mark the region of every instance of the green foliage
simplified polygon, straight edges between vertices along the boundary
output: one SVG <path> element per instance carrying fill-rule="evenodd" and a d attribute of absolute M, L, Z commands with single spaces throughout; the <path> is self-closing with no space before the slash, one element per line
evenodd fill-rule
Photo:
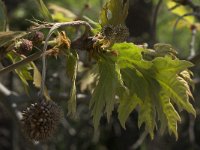
<path fill-rule="evenodd" d="M 188 112 L 197 115 L 193 107 L 189 101 L 189 97 L 191 94 L 188 82 L 178 75 L 183 71 L 192 66 L 190 62 L 182 60 L 169 56 L 157 57 L 149 61 L 143 59 L 142 52 L 146 50 L 131 43 L 122 43 L 113 45 L 112 49 L 118 52 L 118 56 L 111 61 L 99 60 L 99 74 L 100 76 L 97 87 L 95 88 L 91 102 L 93 119 L 95 127 L 97 127 L 103 111 L 106 111 L 108 120 L 116 102 L 115 95 L 119 96 L 119 106 L 118 110 L 120 122 L 125 129 L 125 123 L 130 113 L 136 109 L 138 112 L 138 124 L 139 128 L 144 122 L 146 131 L 149 132 L 152 139 L 154 136 L 154 131 L 160 122 L 160 128 L 162 132 L 165 130 L 166 125 L 167 125 L 169 132 L 174 134 L 178 139 L 177 126 L 177 122 L 181 120 L 178 111 L 184 109 Z M 119 92 L 116 91 L 121 85 L 126 90 Z M 157 47 L 157 51 L 162 51 L 159 47 Z M 178 109 L 175 109 L 177 105 Z"/>
<path fill-rule="evenodd" d="M 126 98 L 121 97 L 120 102 L 118 109 L 118 117 L 121 124 L 124 129 L 125 127 L 125 123 L 128 118 L 130 113 L 142 102 L 141 99 L 140 99 L 135 95 L 131 96 L 133 97 L 128 98 L 124 97 Z M 127 109 L 124 109 L 125 108 Z"/>
<path fill-rule="evenodd" d="M 21 67 L 15 70 L 16 73 L 22 82 L 24 88 L 27 94 L 29 93 L 28 88 L 29 90 L 29 85 L 27 81 L 28 80 L 33 80 L 32 76 L 29 71 L 30 70 L 32 69 L 32 66 L 29 64 L 26 65 Z M 13 63 L 15 63 L 23 59 L 22 57 L 18 56 L 14 53 L 10 53 L 7 55 L 8 57 L 12 62 Z"/>
<path fill-rule="evenodd" d="M 102 26 L 109 25 L 116 25 L 123 24 L 125 20 L 128 13 L 129 0 L 109 0 L 104 6 L 100 14 L 100 20 L 99 18 L 100 23 Z"/>
<path fill-rule="evenodd" d="M 7 26 L 7 15 L 5 6 L 2 0 L 0 0 L 0 31 L 5 31 Z"/>
<path fill-rule="evenodd" d="M 92 113 L 93 119 L 93 121 L 95 129 L 98 127 L 100 119 L 102 115 L 102 112 L 104 112 L 104 108 L 105 108 L 105 112 L 107 115 L 107 119 L 109 120 L 111 115 L 114 108 L 114 104 L 116 103 L 116 95 L 118 90 L 123 87 L 121 80 L 120 71 L 119 73 L 119 68 L 116 64 L 109 60 L 105 59 L 102 58 L 98 63 L 99 71 L 99 78 L 98 83 L 92 95 L 92 98 L 90 102 L 90 108 Z"/>
<path fill-rule="evenodd" d="M 44 20 L 49 22 L 53 22 L 52 16 L 51 15 L 49 11 L 45 5 L 43 1 L 44 0 L 36 0 L 37 5 L 38 4 L 40 11 L 43 16 Z"/>
<path fill-rule="evenodd" d="M 70 99 L 68 101 L 68 113 L 69 115 L 73 115 L 74 116 L 76 112 L 76 80 L 78 65 L 78 53 L 77 55 L 76 51 L 68 51 L 67 54 L 67 69 L 66 67 L 68 77 L 69 77 L 72 82 L 72 85 L 70 95 Z"/>
<path fill-rule="evenodd" d="M 190 8 L 183 5 L 181 5 L 178 3 L 174 1 L 168 0 L 166 0 L 166 4 L 169 9 L 171 9 L 171 11 L 172 13 L 178 15 L 176 16 L 181 16 L 192 13 L 192 9 L 190 9 Z M 188 26 L 194 23 L 195 21 L 195 17 L 193 16 L 186 16 L 188 17 L 184 17 L 183 20 L 183 26 Z"/>
<path fill-rule="evenodd" d="M 131 43 L 115 43 L 116 41 L 104 40 L 108 37 L 99 34 L 100 28 L 118 26 L 123 25 L 127 15 L 129 2 L 128 0 L 109 0 L 102 9 L 100 16 L 100 25 L 85 17 L 94 27 L 93 33 L 96 34 L 92 37 L 83 37 L 87 40 L 91 40 L 89 44 L 90 49 L 88 51 L 93 58 L 97 61 L 98 69 L 94 68 L 95 76 L 93 79 L 95 83 L 97 83 L 94 89 L 92 89 L 92 98 L 89 105 L 92 114 L 94 127 L 97 129 L 102 115 L 106 114 L 108 122 L 116 105 L 117 108 L 119 121 L 124 128 L 126 127 L 125 123 L 132 111 L 138 111 L 138 126 L 141 127 L 144 123 L 146 132 L 148 132 L 153 140 L 154 136 L 154 130 L 160 129 L 161 134 L 168 128 L 169 133 L 173 133 L 177 139 L 178 138 L 177 127 L 177 123 L 181 121 L 179 113 L 183 110 L 185 110 L 195 116 L 196 114 L 195 110 L 189 100 L 192 96 L 189 85 L 192 85 L 190 74 L 188 68 L 193 66 L 190 62 L 178 59 L 176 56 L 176 52 L 170 44 L 161 44 L 161 43 L 154 45 L 154 49 L 149 49 L 138 46 Z M 68 101 L 68 114 L 74 116 L 76 112 L 76 81 L 79 57 L 77 51 L 73 49 L 69 51 L 70 41 L 65 41 L 64 45 L 67 46 L 66 56 L 67 64 L 66 71 L 68 76 L 72 83 L 71 86 L 70 97 Z M 32 61 L 31 63 L 17 69 L 16 72 L 22 81 L 27 92 L 28 83 L 27 80 L 33 80 L 33 84 L 40 89 L 41 85 L 41 76 L 39 71 Z M 21 37 L 26 33 L 16 32 L 10 36 L 5 35 L 7 34 L 0 34 L 0 38 L 4 37 L 3 41 L 0 41 L 0 46 L 4 46 L 8 44 L 6 40 L 9 36 L 9 42 L 13 43 L 18 37 Z M 51 15 L 42 0 L 36 0 L 39 6 L 44 19 L 49 22 L 53 22 Z M 14 64 L 24 58 L 14 53 L 9 53 L 8 56 Z M 45 43 L 46 49 L 51 34 L 63 25 L 60 24 L 56 26 L 53 26 L 50 30 Z M 30 70 L 34 70 L 33 77 L 30 73 Z M 48 93 L 46 89 L 45 95 L 48 99 Z M 113 33 L 118 36 L 117 31 Z M 58 49 L 60 48 L 53 45 Z M 105 46 L 107 44 L 110 46 Z"/>
<path fill-rule="evenodd" d="M 26 33 L 27 32 L 18 31 L 12 32 L 14 31 L 10 31 L 8 32 L 0 32 L 0 47 L 2 47 L 10 44 L 14 42 L 19 38 L 22 38 Z"/>

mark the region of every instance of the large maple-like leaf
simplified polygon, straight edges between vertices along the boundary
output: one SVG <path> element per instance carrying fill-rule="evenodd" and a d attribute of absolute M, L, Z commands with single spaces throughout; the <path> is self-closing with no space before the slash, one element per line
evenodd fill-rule
<path fill-rule="evenodd" d="M 121 87 L 123 87 L 121 80 L 121 77 L 118 66 L 114 63 L 104 59 L 100 59 L 98 63 L 99 69 L 99 78 L 98 83 L 95 89 L 94 90 L 91 101 L 90 102 L 90 108 L 92 112 L 94 127 L 97 128 L 99 124 L 100 119 L 104 111 L 107 115 L 107 119 L 109 120 L 112 112 L 114 108 L 114 103 L 115 105 L 116 101 L 115 97 L 117 93 L 117 90 Z"/>

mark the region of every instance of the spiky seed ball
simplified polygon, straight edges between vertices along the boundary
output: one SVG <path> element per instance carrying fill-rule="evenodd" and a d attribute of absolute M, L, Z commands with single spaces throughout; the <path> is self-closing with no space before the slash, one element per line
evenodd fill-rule
<path fill-rule="evenodd" d="M 113 25 L 107 25 L 102 28 L 102 35 L 107 39 L 113 42 L 123 42 L 127 39 L 129 35 L 129 31 L 127 27 L 124 25 L 120 24 L 115 26 Z"/>
<path fill-rule="evenodd" d="M 44 34 L 43 33 L 39 31 L 36 31 L 31 34 L 30 39 L 33 43 L 37 44 L 41 43 L 44 39 Z"/>
<path fill-rule="evenodd" d="M 25 55 L 30 52 L 32 51 L 33 45 L 32 41 L 25 39 L 21 39 L 21 40 L 16 42 L 15 45 L 15 50 L 20 54 L 24 54 Z"/>
<path fill-rule="evenodd" d="M 33 104 L 24 111 L 23 110 L 22 116 L 23 116 L 21 121 L 22 125 L 22 129 L 26 137 L 34 141 L 43 141 L 47 140 L 52 137 L 52 136 L 55 132 L 60 121 L 63 115 L 63 113 L 61 109 L 55 102 L 51 101 L 45 102 L 47 101 L 43 101 L 38 103 Z"/>
<path fill-rule="evenodd" d="M 123 42 L 128 38 L 129 34 L 129 32 L 128 28 L 124 25 L 120 25 L 122 24 L 118 25 L 117 25 L 114 30 L 115 30 L 115 42 Z"/>
<path fill-rule="evenodd" d="M 114 26 L 112 25 L 105 25 L 102 29 L 102 34 L 106 39 L 110 40 L 114 40 L 115 37 L 114 32 Z"/>

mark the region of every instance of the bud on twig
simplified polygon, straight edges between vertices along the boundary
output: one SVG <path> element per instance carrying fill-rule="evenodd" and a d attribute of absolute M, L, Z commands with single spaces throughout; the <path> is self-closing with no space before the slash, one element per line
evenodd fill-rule
<path fill-rule="evenodd" d="M 32 41 L 25 39 L 21 39 L 21 40 L 16 42 L 15 45 L 14 49 L 18 52 L 17 53 L 26 55 L 28 53 L 32 51 L 33 45 Z"/>
<path fill-rule="evenodd" d="M 43 33 L 39 31 L 36 31 L 32 33 L 30 37 L 30 39 L 34 44 L 38 44 L 42 42 L 44 39 L 44 34 Z"/>

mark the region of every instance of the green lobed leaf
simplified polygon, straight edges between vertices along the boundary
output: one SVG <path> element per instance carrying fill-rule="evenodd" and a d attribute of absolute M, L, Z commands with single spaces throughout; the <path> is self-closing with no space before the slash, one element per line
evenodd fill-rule
<path fill-rule="evenodd" d="M 117 63 L 120 67 L 123 81 L 125 85 L 129 91 L 128 95 L 124 94 L 125 96 L 120 97 L 120 102 L 118 110 L 120 123 L 124 127 L 129 114 L 138 106 L 138 125 L 141 126 L 144 122 L 146 131 L 150 133 L 152 139 L 154 135 L 154 130 L 157 125 L 157 121 L 160 121 L 160 129 L 162 133 L 168 126 L 169 133 L 173 133 L 178 139 L 177 126 L 177 122 L 180 121 L 180 117 L 177 111 L 174 107 L 174 104 L 178 105 L 179 108 L 184 109 L 190 113 L 195 115 L 196 113 L 193 107 L 189 101 L 189 96 L 192 97 L 189 85 L 191 80 L 187 73 L 186 75 L 182 73 L 194 64 L 187 61 L 176 59 L 172 57 L 167 53 L 161 57 L 157 57 L 150 61 L 143 60 L 142 51 L 143 53 L 144 49 L 133 44 L 127 43 L 119 43 L 121 44 L 116 44 L 111 48 L 118 53 L 116 60 Z M 171 45 L 156 45 L 156 51 L 171 50 Z M 171 51 L 174 53 L 174 50 Z M 140 100 L 140 103 L 137 101 Z"/>
<path fill-rule="evenodd" d="M 168 121 L 165 114 L 164 115 L 162 104 L 161 102 L 163 101 L 161 96 L 160 95 L 161 90 L 162 92 L 162 88 L 158 82 L 154 78 L 150 77 L 148 77 L 148 84 L 149 82 L 148 87 L 149 95 L 150 99 L 154 100 L 153 101 L 152 105 L 153 104 L 156 110 L 156 116 L 157 114 L 156 121 L 157 121 L 156 124 L 160 123 L 159 124 L 160 126 L 159 130 L 162 135 L 165 131 L 167 127 L 168 123 Z"/>
<path fill-rule="evenodd" d="M 148 95 L 148 83 L 141 72 L 140 72 L 134 68 L 131 69 L 127 68 L 125 69 L 121 69 L 122 78 L 125 85 L 130 91 L 130 92 L 129 96 L 130 95 L 132 96 L 136 94 L 136 96 L 142 100 L 145 99 L 145 96 Z M 145 87 L 147 88 L 144 88 Z"/>
<path fill-rule="evenodd" d="M 173 132 L 176 138 L 177 139 L 178 139 L 177 126 L 177 122 L 180 122 L 181 120 L 181 119 L 178 113 L 175 109 L 170 100 L 170 98 L 166 92 L 167 91 L 162 91 L 159 93 L 160 97 L 160 104 L 162 108 L 162 110 L 167 120 L 167 122 L 169 133 Z"/>
<path fill-rule="evenodd" d="M 162 43 L 158 43 L 154 45 L 154 50 L 155 54 L 154 55 L 158 57 L 160 56 L 164 57 L 162 56 L 167 56 L 168 55 L 174 57 L 176 57 L 177 53 L 177 51 L 171 46 L 173 45 Z"/>
<path fill-rule="evenodd" d="M 169 133 L 173 133 L 178 139 L 177 127 L 177 123 L 181 120 L 177 110 L 175 108 L 175 104 L 180 108 L 179 110 L 183 109 L 195 115 L 196 113 L 192 105 L 189 101 L 189 97 L 193 97 L 189 86 L 191 82 L 190 74 L 184 72 L 194 64 L 184 60 L 180 60 L 175 57 L 171 57 L 168 53 L 155 57 L 148 61 L 144 60 L 142 53 L 146 50 L 131 43 L 119 43 L 113 45 L 112 50 L 118 55 L 112 59 L 105 59 L 103 62 L 105 67 L 99 67 L 99 72 L 100 76 L 98 84 L 94 91 L 90 107 L 92 108 L 93 122 L 96 129 L 98 125 L 104 108 L 107 114 L 113 110 L 113 106 L 115 103 L 114 99 L 115 95 L 119 96 L 118 118 L 123 128 L 125 128 L 125 123 L 130 113 L 135 109 L 138 111 L 138 125 L 139 127 L 144 123 L 146 131 L 150 133 L 152 139 L 154 136 L 154 130 L 157 129 L 157 124 L 160 123 L 160 130 L 162 133 L 168 128 Z M 111 69 L 113 64 L 117 65 L 118 74 L 120 74 L 120 82 L 128 89 L 117 93 L 116 78 L 116 72 Z M 171 45 L 157 45 L 156 51 L 165 51 L 166 49 L 171 50 Z M 175 53 L 173 49 L 171 52 Z M 102 62 L 98 65 L 101 66 Z M 114 82 L 116 86 L 113 86 Z"/>
<path fill-rule="evenodd" d="M 128 13 L 129 1 L 130 0 L 110 0 L 106 2 L 106 3 L 102 9 L 100 15 L 99 21 L 102 27 L 103 26 L 108 25 L 108 24 L 113 25 L 125 24 L 124 23 L 124 22 L 126 18 Z"/>
<path fill-rule="evenodd" d="M 193 90 L 195 87 L 195 86 L 192 78 L 190 77 L 193 76 L 192 72 L 187 69 L 179 73 L 179 77 L 180 77 L 184 80 L 186 80 L 184 81 L 192 87 Z"/>
<path fill-rule="evenodd" d="M 187 80 L 180 76 L 177 76 L 177 80 L 181 83 L 182 83 L 182 84 L 185 88 L 186 89 L 186 93 L 190 98 L 194 99 L 194 98 L 190 89 L 190 85 L 188 84 L 190 84 Z"/>
<path fill-rule="evenodd" d="M 171 57 L 165 56 L 167 57 L 159 57 L 155 58 L 152 62 L 153 62 L 155 69 L 156 67 L 157 72 L 159 72 L 163 74 L 170 74 L 174 75 L 180 73 L 182 71 L 186 70 L 188 68 L 193 66 L 193 64 L 188 61 L 176 59 L 173 60 Z"/>
<path fill-rule="evenodd" d="M 98 70 L 98 66 L 97 65 L 93 65 L 92 68 L 90 68 L 82 78 L 80 81 L 80 89 L 82 92 L 86 90 L 86 89 L 90 91 L 92 91 L 94 88 L 96 84 Z"/>
<path fill-rule="evenodd" d="M 67 66 L 65 67 L 67 67 L 66 71 L 67 69 L 67 74 L 71 81 L 72 81 L 72 85 L 70 93 L 70 97 L 68 101 L 68 115 L 70 115 L 75 116 L 76 110 L 76 80 L 78 65 L 78 55 L 76 51 L 75 50 L 73 51 L 68 51 L 67 56 Z"/>
<path fill-rule="evenodd" d="M 142 124 L 145 123 L 145 130 L 150 133 L 151 139 L 155 138 L 154 137 L 154 131 L 156 124 L 155 120 L 156 116 L 156 112 L 155 107 L 153 103 L 153 100 L 148 97 L 146 97 L 146 98 L 140 106 L 140 109 L 138 113 L 138 125 L 140 128 Z"/>
<path fill-rule="evenodd" d="M 152 67 L 152 63 L 149 61 L 147 61 L 143 60 L 142 55 L 143 49 L 141 47 L 137 46 L 132 43 L 128 43 L 124 42 L 125 43 L 121 43 L 113 44 L 115 45 L 111 48 L 116 51 L 117 51 L 118 55 L 117 62 L 119 64 L 120 68 L 124 68 L 128 67 L 130 68 L 134 67 L 139 68 L 148 69 Z"/>
<path fill-rule="evenodd" d="M 120 123 L 121 124 L 124 129 L 125 127 L 125 123 L 128 118 L 130 114 L 136 107 L 137 106 L 141 104 L 142 100 L 137 97 L 135 93 L 132 97 L 130 96 L 126 96 L 126 95 L 120 98 L 120 103 L 118 109 L 118 116 Z"/>
<path fill-rule="evenodd" d="M 178 60 L 179 59 L 173 60 L 168 58 L 170 57 L 165 57 L 163 58 L 158 58 L 153 61 L 154 65 L 155 69 L 156 67 L 157 72 L 154 78 L 158 81 L 163 89 L 168 93 L 170 97 L 179 107 L 180 108 L 182 108 L 186 110 L 194 115 L 196 115 L 196 113 L 191 103 L 189 102 L 188 87 L 185 85 L 186 83 L 182 81 L 180 81 L 180 78 L 176 75 L 179 73 L 184 70 L 188 67 L 192 66 L 192 64 L 186 61 Z"/>
<path fill-rule="evenodd" d="M 54 22 L 53 21 L 52 17 L 49 11 L 45 5 L 43 1 L 44 0 L 36 0 L 36 4 L 37 3 L 41 13 L 46 21 L 50 22 Z"/>
<path fill-rule="evenodd" d="M 102 59 L 98 61 L 99 71 L 99 80 L 97 85 L 95 89 L 94 90 L 91 101 L 90 102 L 90 108 L 92 112 L 94 126 L 96 130 L 97 129 L 99 124 L 100 119 L 104 111 L 107 115 L 107 117 L 108 121 L 109 121 L 111 114 L 114 108 L 114 104 L 116 103 L 115 97 L 117 93 L 117 90 L 123 86 L 121 81 L 121 77 L 118 66 L 114 63 L 112 63 L 108 60 Z"/>

